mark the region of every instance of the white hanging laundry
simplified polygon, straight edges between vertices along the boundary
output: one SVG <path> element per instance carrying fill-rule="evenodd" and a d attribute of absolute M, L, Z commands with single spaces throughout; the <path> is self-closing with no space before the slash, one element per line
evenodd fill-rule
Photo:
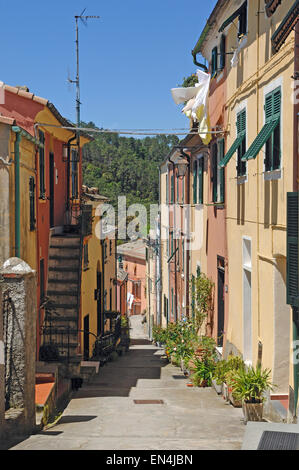
<path fill-rule="evenodd" d="M 247 43 L 247 36 L 245 36 L 240 42 L 238 47 L 235 51 L 233 56 L 231 60 L 231 65 L 232 67 L 236 67 L 238 65 L 239 59 L 239 55 L 240 51 L 244 48 Z"/>
<path fill-rule="evenodd" d="M 208 133 L 210 129 L 208 113 L 208 97 L 210 82 L 210 75 L 198 69 L 196 73 L 197 74 L 198 82 L 194 87 L 180 88 L 171 89 L 172 96 L 176 104 L 178 104 L 188 101 L 182 111 L 188 118 L 192 118 L 194 121 L 199 123 L 198 132 L 204 144 L 207 145 L 211 139 L 211 135 Z"/>

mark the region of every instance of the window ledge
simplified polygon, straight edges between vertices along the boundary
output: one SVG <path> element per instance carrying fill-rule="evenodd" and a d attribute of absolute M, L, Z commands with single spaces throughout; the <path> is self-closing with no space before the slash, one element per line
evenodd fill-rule
<path fill-rule="evenodd" d="M 282 173 L 281 169 L 275 169 L 277 170 L 265 171 L 264 174 L 264 179 L 267 180 L 276 180 L 281 178 L 282 174 Z"/>

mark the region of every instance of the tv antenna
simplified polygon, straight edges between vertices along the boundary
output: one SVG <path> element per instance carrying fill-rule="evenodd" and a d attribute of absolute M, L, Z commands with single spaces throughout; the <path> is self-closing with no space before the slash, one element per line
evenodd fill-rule
<path fill-rule="evenodd" d="M 77 79 L 73 80 L 68 77 L 68 82 L 76 84 L 76 108 L 77 122 L 77 126 L 80 127 L 80 120 L 81 122 L 80 113 L 80 107 L 81 103 L 80 98 L 80 90 L 79 67 L 79 31 L 78 20 L 80 19 L 84 26 L 87 26 L 87 20 L 90 19 L 98 19 L 101 17 L 99 16 L 92 16 L 88 15 L 88 16 L 84 15 L 86 8 L 84 8 L 80 15 L 75 15 L 76 29 L 76 59 L 77 67 L 76 78 Z M 77 140 L 79 146 L 79 132 L 77 132 Z"/>

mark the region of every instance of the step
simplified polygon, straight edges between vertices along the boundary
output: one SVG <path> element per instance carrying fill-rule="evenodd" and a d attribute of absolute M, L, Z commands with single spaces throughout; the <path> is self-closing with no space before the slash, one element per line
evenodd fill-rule
<path fill-rule="evenodd" d="M 55 247 L 60 246 L 61 248 L 70 247 L 76 248 L 80 247 L 80 242 L 81 244 L 80 237 L 60 237 L 56 236 L 51 238 L 50 247 Z"/>
<path fill-rule="evenodd" d="M 74 282 L 78 283 L 78 273 L 75 271 L 67 271 L 55 270 L 55 268 L 52 269 L 54 270 L 49 270 L 48 278 L 48 282 Z"/>
<path fill-rule="evenodd" d="M 80 264 L 80 260 L 78 257 L 74 258 L 70 257 L 56 257 L 54 258 L 50 256 L 49 259 L 49 268 L 57 267 L 60 268 L 66 267 L 65 268 L 69 267 L 73 269 L 74 270 L 78 270 Z"/>
<path fill-rule="evenodd" d="M 57 310 L 60 309 L 66 310 L 69 309 L 76 309 L 78 308 L 78 304 L 76 303 L 62 303 L 52 302 L 52 305 L 53 309 Z"/>
<path fill-rule="evenodd" d="M 73 280 L 64 280 L 54 279 L 56 280 L 50 279 L 48 282 L 48 287 L 49 291 L 61 292 L 62 291 L 77 291 L 78 289 L 78 282 L 74 282 Z"/>
<path fill-rule="evenodd" d="M 53 266 L 49 267 L 49 271 L 52 272 L 60 272 L 65 273 L 72 272 L 73 274 L 74 270 L 74 267 L 72 266 L 56 266 L 52 267 Z"/>

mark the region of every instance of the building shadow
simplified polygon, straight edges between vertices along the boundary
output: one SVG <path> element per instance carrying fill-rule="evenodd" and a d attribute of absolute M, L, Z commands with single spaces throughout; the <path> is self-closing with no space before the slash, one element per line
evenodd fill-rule
<path fill-rule="evenodd" d="M 90 382 L 85 384 L 77 391 L 73 393 L 72 399 L 99 397 L 129 397 L 131 390 L 137 386 L 139 380 L 159 380 L 161 377 L 161 370 L 169 363 L 164 355 L 161 348 L 148 347 L 153 344 L 148 340 L 144 339 L 131 339 L 130 348 L 128 352 L 121 356 L 115 361 L 109 362 L 104 366 L 100 368 L 99 372 Z"/>

